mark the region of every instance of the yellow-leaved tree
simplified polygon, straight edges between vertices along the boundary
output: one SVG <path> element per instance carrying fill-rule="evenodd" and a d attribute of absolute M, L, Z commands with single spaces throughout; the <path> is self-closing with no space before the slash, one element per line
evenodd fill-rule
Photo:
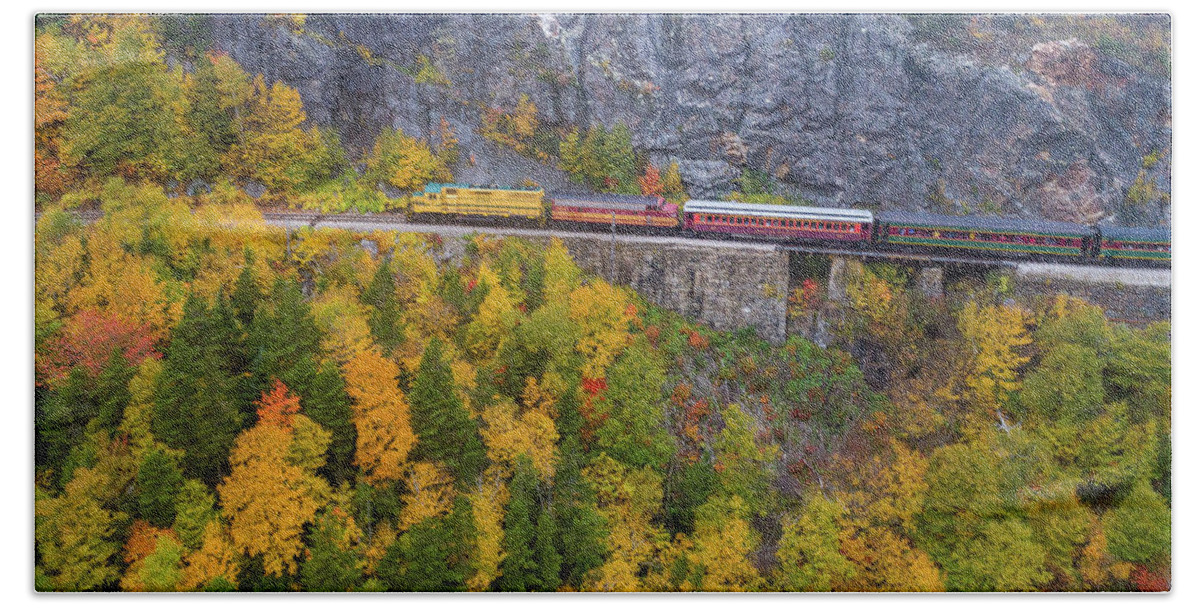
<path fill-rule="evenodd" d="M 385 129 L 378 135 L 371 153 L 366 160 L 366 177 L 372 184 L 385 183 L 405 193 L 411 193 L 422 189 L 428 183 L 440 178 L 448 178 L 447 170 L 442 164 L 426 142 L 407 136 L 403 131 L 396 129 Z"/>
<path fill-rule="evenodd" d="M 569 252 L 559 238 L 553 238 L 545 253 L 545 273 L 543 294 L 546 302 L 566 304 L 569 296 L 581 283 L 581 274 Z"/>
<path fill-rule="evenodd" d="M 468 351 L 480 360 L 486 359 L 500 350 L 503 345 L 511 336 L 513 329 L 521 319 L 521 314 L 517 309 L 518 299 L 503 286 L 499 276 L 485 261 L 481 264 L 477 274 L 477 289 L 487 285 L 488 291 L 480 305 L 474 319 L 467 327 L 466 340 Z"/>
<path fill-rule="evenodd" d="M 365 474 L 367 481 L 373 484 L 387 483 L 403 478 L 408 456 L 418 438 L 412 429 L 408 401 L 397 385 L 398 367 L 372 349 L 359 351 L 345 366 L 346 390 L 353 402 L 353 421 L 357 430 L 357 445 L 355 462 Z"/>
<path fill-rule="evenodd" d="M 1030 358 L 1020 353 L 1020 349 L 1033 341 L 1028 332 L 1029 316 L 1023 309 L 1012 306 L 982 306 L 973 300 L 966 303 L 958 315 L 958 326 L 968 347 L 973 354 L 965 379 L 965 397 L 969 406 L 968 419 L 972 426 L 985 425 L 990 418 L 1003 427 L 1008 426 L 1003 412 L 1012 394 L 1020 388 L 1021 380 L 1016 371 Z"/>
<path fill-rule="evenodd" d="M 557 463 L 557 451 L 556 446 L 559 436 L 554 422 L 546 412 L 537 408 L 527 408 L 519 413 L 517 405 L 507 398 L 501 398 L 485 408 L 482 417 L 485 426 L 481 431 L 489 459 L 503 466 L 510 474 L 515 468 L 517 458 L 523 454 L 529 457 L 538 476 L 543 480 L 548 480 L 553 476 Z"/>
<path fill-rule="evenodd" d="M 689 566 L 700 577 L 699 589 L 691 589 L 689 580 L 680 590 L 727 591 L 753 591 L 764 582 L 749 559 L 751 554 L 758 546 L 757 534 L 749 525 L 750 509 L 739 495 L 726 497 L 714 496 L 696 510 L 696 528 L 692 538 L 694 546 L 688 557 Z"/>
<path fill-rule="evenodd" d="M 291 194 L 301 189 L 313 179 L 313 173 L 320 162 L 324 144 L 315 126 L 307 130 L 301 128 L 307 117 L 298 91 L 279 80 L 267 87 L 261 74 L 253 82 L 244 118 L 242 135 L 225 156 L 224 163 L 237 176 L 261 182 L 271 192 L 278 195 Z"/>
<path fill-rule="evenodd" d="M 238 557 L 239 553 L 233 544 L 226 527 L 222 522 L 215 518 L 207 522 L 201 547 L 196 551 L 186 557 L 181 586 L 181 590 L 192 590 L 203 589 L 209 586 L 231 588 L 235 588 L 240 570 Z"/>
<path fill-rule="evenodd" d="M 469 495 L 476 527 L 475 546 L 471 556 L 477 572 L 466 582 L 470 591 L 486 591 L 501 573 L 500 566 L 506 555 L 503 549 L 504 530 L 503 523 L 505 508 L 509 498 L 508 489 L 500 472 L 493 468 L 485 471 L 479 487 Z"/>
<path fill-rule="evenodd" d="M 642 585 L 636 573 L 654 557 L 656 546 L 665 540 L 663 531 L 651 521 L 661 509 L 663 492 L 661 476 L 648 467 L 631 470 L 602 452 L 583 471 L 584 478 L 591 482 L 596 490 L 598 511 L 608 522 L 609 534 L 606 540 L 609 556 L 605 563 L 585 576 L 583 591 L 638 591 Z"/>
<path fill-rule="evenodd" d="M 451 476 L 439 466 L 425 462 L 417 462 L 408 467 L 405 482 L 408 491 L 403 497 L 404 505 L 399 517 L 399 526 L 403 531 L 428 518 L 438 516 L 449 512 L 454 503 L 454 490 Z"/>
<path fill-rule="evenodd" d="M 576 346 L 577 351 L 584 355 L 583 376 L 587 378 L 603 378 L 607 368 L 630 342 L 629 324 L 631 317 L 629 313 L 630 303 L 620 290 L 603 281 L 596 281 L 570 292 L 569 298 L 569 317 L 581 328 L 582 336 Z"/>
<path fill-rule="evenodd" d="M 296 559 L 303 549 L 302 536 L 305 524 L 311 523 L 317 511 L 327 500 L 329 493 L 328 483 L 314 473 L 324 462 L 323 456 L 331 435 L 297 412 L 299 398 L 290 395 L 283 383 L 276 381 L 274 391 L 263 394 L 258 407 L 259 422 L 254 426 L 242 432 L 235 441 L 230 457 L 231 473 L 217 486 L 224 514 L 230 523 L 230 536 L 236 551 L 253 556 L 262 556 L 264 571 L 271 576 L 291 575 L 297 571 Z"/>

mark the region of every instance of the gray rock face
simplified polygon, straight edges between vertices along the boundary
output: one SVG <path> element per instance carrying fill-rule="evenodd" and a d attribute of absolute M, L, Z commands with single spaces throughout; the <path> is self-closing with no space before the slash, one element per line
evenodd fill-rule
<path fill-rule="evenodd" d="M 1161 191 L 1170 193 L 1171 91 L 1169 79 L 1144 73 L 1075 41 L 1048 40 L 1013 52 L 1014 61 L 986 63 L 919 43 L 913 24 L 902 15 L 605 15 L 314 15 L 299 29 L 256 15 L 217 16 L 212 23 L 215 42 L 249 70 L 298 88 L 313 121 L 337 126 L 352 153 L 364 150 L 384 125 L 428 138 L 444 117 L 457 132 L 463 152 L 459 175 L 481 183 L 519 183 L 531 175 L 547 189 L 566 184 L 562 173 L 485 141 L 475 133 L 483 107 L 513 109 L 523 93 L 536 104 L 542 124 L 563 128 L 623 122 L 632 129 L 635 147 L 660 166 L 677 159 L 688 191 L 697 198 L 726 195 L 746 167 L 773 174 L 788 192 L 825 206 L 970 212 L 980 210 L 1071 221 L 1091 221 L 1116 215 L 1140 171 Z M 1169 217 L 1169 205 L 1155 205 L 1130 220 L 1151 225 Z M 423 56 L 450 84 L 419 74 Z M 1165 149 L 1168 155 L 1147 170 L 1142 158 Z"/>
<path fill-rule="evenodd" d="M 630 286 L 650 302 L 707 324 L 717 330 L 730 331 L 746 327 L 753 327 L 760 337 L 778 345 L 786 338 L 786 296 L 788 285 L 788 253 L 780 251 L 722 250 L 676 246 L 649 246 L 619 242 L 614 249 L 602 240 L 590 239 L 563 239 L 572 257 L 580 267 L 619 284 Z"/>

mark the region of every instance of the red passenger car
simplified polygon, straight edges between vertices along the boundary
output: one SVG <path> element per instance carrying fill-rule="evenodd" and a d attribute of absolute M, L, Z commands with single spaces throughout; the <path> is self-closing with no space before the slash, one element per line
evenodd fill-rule
<path fill-rule="evenodd" d="M 692 200 L 684 204 L 684 229 L 698 233 L 705 232 L 784 239 L 799 239 L 819 241 L 870 241 L 872 232 L 872 212 L 862 210 L 806 207 L 801 206 L 752 204 L 729 201 L 712 201 Z"/>

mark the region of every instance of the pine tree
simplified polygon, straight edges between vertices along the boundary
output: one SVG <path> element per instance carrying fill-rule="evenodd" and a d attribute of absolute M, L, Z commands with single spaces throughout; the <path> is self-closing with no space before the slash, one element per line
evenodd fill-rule
<path fill-rule="evenodd" d="M 178 535 L 185 548 L 190 551 L 198 550 L 203 543 L 206 530 L 210 522 L 216 518 L 215 501 L 213 496 L 203 484 L 196 480 L 189 479 L 183 482 L 176 494 L 176 502 L 174 508 L 175 517 L 173 528 Z"/>
<path fill-rule="evenodd" d="M 237 434 L 241 430 L 243 418 L 235 393 L 228 362 L 224 356 L 236 341 L 233 327 L 221 326 L 224 321 L 197 298 L 190 296 L 184 306 L 183 318 L 172 332 L 158 386 L 152 426 L 154 435 L 169 446 L 187 452 L 183 461 L 184 473 L 214 485 L 224 469 L 229 451 Z"/>
<path fill-rule="evenodd" d="M 244 265 L 236 281 L 234 291 L 232 295 L 232 304 L 235 316 L 243 328 L 250 328 L 256 311 L 263 298 L 263 294 L 258 284 L 253 270 L 254 260 L 254 254 L 252 248 L 246 247 L 244 257 Z"/>
<path fill-rule="evenodd" d="M 137 495 L 138 516 L 156 527 L 165 528 L 171 527 L 176 517 L 176 509 L 175 505 L 179 491 L 183 484 L 183 478 L 174 458 L 155 446 L 146 452 L 138 469 L 135 485 L 135 491 Z"/>
<path fill-rule="evenodd" d="M 319 514 L 311 532 L 308 537 L 308 557 L 300 567 L 300 579 L 306 591 L 325 592 L 341 592 L 353 590 L 361 581 L 363 573 L 356 553 L 350 545 L 349 538 L 353 521 L 348 522 L 334 513 L 332 509 Z"/>
<path fill-rule="evenodd" d="M 537 509 L 536 500 L 537 479 L 531 463 L 527 457 L 520 457 L 517 463 L 516 472 L 510 485 L 510 499 L 504 521 L 504 537 L 502 545 L 506 556 L 501 565 L 502 574 L 497 581 L 497 588 L 502 591 L 526 591 L 535 589 L 539 582 L 538 569 L 533 547 L 535 539 L 534 518 Z"/>
<path fill-rule="evenodd" d="M 464 486 L 473 482 L 483 470 L 486 461 L 484 448 L 477 424 L 470 416 L 458 395 L 450 366 L 443 358 L 441 341 L 434 337 L 424 351 L 409 397 L 413 430 L 417 432 L 419 439 L 412 459 L 443 463 L 453 474 L 459 485 Z"/>
<path fill-rule="evenodd" d="M 562 556 L 556 545 L 558 541 L 558 533 L 557 522 L 550 508 L 540 510 L 535 530 L 534 559 L 537 565 L 537 575 L 538 581 L 533 590 L 542 591 L 555 591 L 561 583 L 560 572 L 563 560 Z"/>
<path fill-rule="evenodd" d="M 396 295 L 395 280 L 391 270 L 390 261 L 385 259 L 376 272 L 370 285 L 363 291 L 361 302 L 372 307 L 368 320 L 372 335 L 377 343 L 389 352 L 404 341 L 404 330 L 401 324 L 401 309 Z"/>
<path fill-rule="evenodd" d="M 388 548 L 387 552 L 376 569 L 378 576 L 390 591 L 426 592 L 437 591 L 465 591 L 466 576 L 470 569 L 469 556 L 471 541 L 475 534 L 471 506 L 464 497 L 460 497 L 449 514 L 428 518 L 411 528 Z"/>

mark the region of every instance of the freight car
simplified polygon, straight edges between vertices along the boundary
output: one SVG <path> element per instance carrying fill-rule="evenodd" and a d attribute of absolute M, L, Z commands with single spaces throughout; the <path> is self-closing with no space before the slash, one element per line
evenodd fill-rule
<path fill-rule="evenodd" d="M 677 228 L 679 224 L 677 205 L 667 202 L 660 196 L 648 196 L 601 194 L 556 194 L 551 196 L 551 219 L 558 222 L 608 227 L 613 224 L 627 226 L 667 229 Z"/>

